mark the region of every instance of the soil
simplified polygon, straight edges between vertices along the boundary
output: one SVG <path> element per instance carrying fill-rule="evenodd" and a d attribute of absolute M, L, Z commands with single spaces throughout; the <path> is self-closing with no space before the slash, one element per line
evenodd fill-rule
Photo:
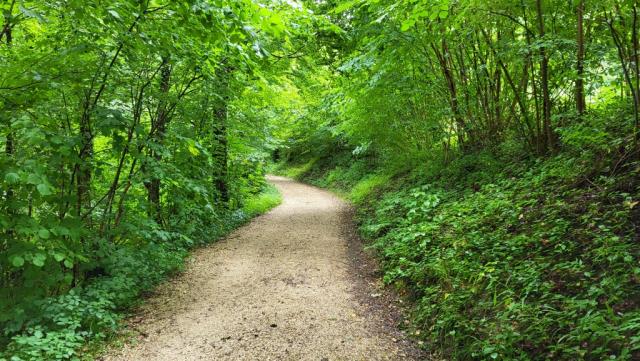
<path fill-rule="evenodd" d="M 282 204 L 239 229 L 223 240 L 194 252 L 183 273 L 160 286 L 126 324 L 137 336 L 123 347 L 111 350 L 102 360 L 277 360 L 420 360 L 424 356 L 398 327 L 402 323 L 399 300 L 382 287 L 372 258 L 362 250 L 362 244 L 354 234 L 350 206 L 329 192 L 284 178 L 272 176 L 268 179 L 278 188 L 284 198 Z"/>

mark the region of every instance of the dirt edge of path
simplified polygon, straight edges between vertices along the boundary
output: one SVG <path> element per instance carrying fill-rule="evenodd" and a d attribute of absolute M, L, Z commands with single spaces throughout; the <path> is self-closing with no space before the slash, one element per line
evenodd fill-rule
<path fill-rule="evenodd" d="M 403 330 L 408 322 L 406 316 L 408 312 L 408 306 L 397 292 L 390 287 L 383 284 L 379 262 L 376 258 L 374 252 L 366 250 L 367 244 L 358 233 L 355 220 L 356 210 L 354 206 L 350 204 L 342 215 L 341 231 L 348 242 L 348 255 L 350 262 L 350 267 L 353 271 L 351 275 L 354 294 L 358 302 L 363 305 L 389 334 L 394 336 L 394 339 L 406 353 L 407 358 L 418 360 L 434 360 L 428 353 L 420 348 L 418 340 L 408 335 L 409 330 Z"/>

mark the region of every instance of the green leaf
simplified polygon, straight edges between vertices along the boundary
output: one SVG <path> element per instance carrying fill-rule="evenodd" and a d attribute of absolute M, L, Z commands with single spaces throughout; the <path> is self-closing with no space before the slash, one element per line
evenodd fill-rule
<path fill-rule="evenodd" d="M 43 239 L 48 239 L 50 236 L 50 232 L 46 229 L 43 228 L 38 231 L 38 236 Z"/>
<path fill-rule="evenodd" d="M 362 0 L 351 0 L 342 3 L 331 11 L 331 13 L 339 14 L 348 10 L 352 8 L 362 2 Z"/>
<path fill-rule="evenodd" d="M 60 262 L 65 259 L 65 254 L 57 252 L 54 252 L 52 255 L 56 262 Z"/>
<path fill-rule="evenodd" d="M 117 11 L 110 9 L 112 10 L 108 10 L 108 13 L 114 17 L 115 18 L 119 20 L 121 20 L 121 18 Z"/>
<path fill-rule="evenodd" d="M 73 261 L 67 258 L 67 259 L 64 260 L 64 266 L 70 269 L 73 268 L 74 265 Z"/>
<path fill-rule="evenodd" d="M 408 30 L 415 25 L 415 19 L 411 18 L 402 22 L 401 29 L 401 31 L 406 31 Z"/>
<path fill-rule="evenodd" d="M 25 7 L 21 4 L 19 7 L 20 12 L 27 17 L 32 18 L 38 19 L 39 21 L 44 22 L 45 20 L 41 15 Z"/>
<path fill-rule="evenodd" d="M 14 256 L 11 261 L 12 265 L 15 267 L 20 267 L 24 265 L 24 258 L 20 256 Z"/>
<path fill-rule="evenodd" d="M 27 183 L 30 184 L 34 185 L 38 184 L 42 182 L 41 177 L 37 174 L 32 173 L 31 175 L 30 173 L 27 179 Z"/>
<path fill-rule="evenodd" d="M 8 172 L 10 173 L 6 173 L 4 179 L 7 183 L 11 184 L 15 184 L 19 182 L 20 178 L 18 174 L 13 172 Z"/>
<path fill-rule="evenodd" d="M 40 194 L 44 196 L 47 196 L 52 194 L 51 189 L 48 184 L 43 183 L 41 183 L 37 185 L 37 189 Z"/>
<path fill-rule="evenodd" d="M 43 253 L 38 253 L 34 255 L 32 259 L 32 262 L 35 266 L 40 267 L 44 266 L 47 256 Z"/>
<path fill-rule="evenodd" d="M 188 149 L 190 153 L 194 156 L 196 156 L 200 155 L 200 151 L 193 140 L 190 140 L 188 143 Z"/>

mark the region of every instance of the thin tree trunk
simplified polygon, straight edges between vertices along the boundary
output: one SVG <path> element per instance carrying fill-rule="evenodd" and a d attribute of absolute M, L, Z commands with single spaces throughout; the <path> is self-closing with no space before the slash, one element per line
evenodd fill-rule
<path fill-rule="evenodd" d="M 228 183 L 228 139 L 227 129 L 228 107 L 229 95 L 228 97 L 230 76 L 231 69 L 224 65 L 217 73 L 219 79 L 222 85 L 222 99 L 215 109 L 215 114 L 216 124 L 213 128 L 213 136 L 216 142 L 216 148 L 214 154 L 218 168 L 214 172 L 214 187 L 218 192 L 222 203 L 225 207 L 229 206 L 230 197 Z"/>
<path fill-rule="evenodd" d="M 450 105 L 457 128 L 458 141 L 460 149 L 465 149 L 465 141 L 466 125 L 460 113 L 456 85 L 449 64 L 450 55 L 446 41 L 443 36 L 441 47 L 442 45 L 442 54 L 434 44 L 431 45 L 438 59 L 444 76 L 446 81 L 450 97 Z"/>
<path fill-rule="evenodd" d="M 634 110 L 634 127 L 633 136 L 636 147 L 638 143 L 639 118 L 640 106 L 640 90 L 636 81 L 635 85 L 631 74 L 631 66 L 628 64 L 625 47 L 623 40 L 614 26 L 614 17 L 612 13 L 609 18 L 605 11 L 606 20 L 610 30 L 612 38 L 616 47 L 623 72 L 624 78 L 627 84 L 632 97 Z M 632 31 L 632 38 L 634 38 L 634 32 L 636 35 L 632 42 L 637 41 L 637 30 Z M 634 13 L 634 25 L 637 18 L 637 10 Z M 638 54 L 632 55 L 633 59 L 638 59 Z M 633 77 L 637 80 L 639 75 L 636 73 Z M 638 47 L 634 43 L 633 47 Z"/>
<path fill-rule="evenodd" d="M 158 147 L 163 143 L 169 119 L 169 108 L 166 101 L 170 86 L 170 81 L 172 68 L 170 62 L 169 57 L 165 56 L 162 59 L 161 73 L 160 90 L 162 99 L 159 101 L 155 122 L 155 133 L 153 139 Z M 158 224 L 162 224 L 162 216 L 160 198 L 161 200 L 161 179 L 153 174 L 151 180 L 145 184 L 148 192 L 148 200 L 150 204 L 150 214 Z M 156 150 L 152 150 L 152 156 L 157 164 L 160 164 L 162 157 L 160 152 Z"/>
<path fill-rule="evenodd" d="M 553 136 L 551 128 L 551 103 L 549 90 L 548 67 L 548 57 L 546 48 L 543 44 L 540 48 L 540 55 L 541 59 L 540 66 L 540 70 L 543 113 L 543 131 L 544 135 L 543 148 L 543 152 L 553 147 Z M 545 36 L 544 17 L 542 4 L 542 0 L 536 0 L 537 21 L 538 25 L 539 39 L 543 41 Z"/>
<path fill-rule="evenodd" d="M 214 128 L 214 136 L 218 143 L 216 155 L 217 160 L 217 164 L 219 168 L 216 173 L 215 182 L 215 187 L 219 192 L 221 201 L 226 207 L 230 199 L 228 185 L 228 157 L 227 122 L 228 110 L 226 102 L 216 110 L 215 115 L 217 120 L 217 124 Z"/>
<path fill-rule="evenodd" d="M 11 14 L 16 1 L 14 0 L 11 5 L 4 18 L 3 33 L 6 37 L 6 41 L 7 47 L 11 48 L 13 43 L 12 33 Z M 14 137 L 13 131 L 11 129 L 11 118 L 9 115 L 8 120 L 8 131 L 6 139 L 5 148 L 5 152 L 9 159 L 13 157 L 15 149 L 14 142 L 15 142 Z M 7 205 L 13 197 L 13 189 L 9 187 L 6 194 Z"/>
<path fill-rule="evenodd" d="M 12 33 L 11 15 L 16 1 L 14 0 L 4 17 L 4 21 L 2 33 L 0 35 L 0 40 L 2 39 L 2 35 L 5 35 L 7 40 L 7 47 L 11 47 L 13 42 Z M 6 138 L 5 149 L 5 153 L 10 162 L 14 156 L 15 149 L 14 140 L 14 135 L 11 127 L 12 125 L 11 116 L 10 113 L 7 117 L 8 130 Z M 4 202 L 6 206 L 7 215 L 11 217 L 14 213 L 13 204 L 14 195 L 13 188 L 9 185 L 5 194 Z M 5 231 L 5 240 L 0 243 L 0 254 L 4 254 L 9 245 L 10 240 L 14 237 L 14 230 L 10 228 Z M 8 285 L 12 277 L 13 271 L 7 270 L 0 273 L 2 280 L 2 285 Z M 0 116 L 2 116 L 2 112 L 0 112 Z"/>
<path fill-rule="evenodd" d="M 584 30 L 583 26 L 584 16 L 584 0 L 579 0 L 577 7 L 577 77 L 575 85 L 576 106 L 578 115 L 582 116 L 586 110 L 586 105 L 584 87 L 584 52 L 585 54 L 584 45 Z"/>
<path fill-rule="evenodd" d="M 634 141 L 637 147 L 639 138 L 640 124 L 640 120 L 639 116 L 640 111 L 639 106 L 640 108 L 640 48 L 638 32 L 638 3 L 636 0 L 633 5 L 633 18 L 632 41 L 634 65 L 635 74 L 634 105 L 634 121 L 635 125 L 634 134 Z"/>

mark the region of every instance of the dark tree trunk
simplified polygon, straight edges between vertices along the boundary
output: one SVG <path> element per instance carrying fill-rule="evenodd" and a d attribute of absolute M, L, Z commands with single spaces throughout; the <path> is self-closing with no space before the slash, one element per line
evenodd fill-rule
<path fill-rule="evenodd" d="M 445 39 L 443 36 L 441 47 L 442 45 L 442 52 L 440 52 L 436 46 L 432 44 L 432 47 L 437 57 L 447 84 L 447 86 L 450 96 L 450 105 L 457 128 L 458 141 L 460 149 L 465 149 L 465 141 L 466 125 L 460 111 L 457 90 L 455 80 L 450 65 L 451 55 Z"/>
<path fill-rule="evenodd" d="M 76 214 L 81 218 L 84 207 L 89 208 L 91 200 L 90 197 L 90 184 L 92 175 L 91 162 L 93 155 L 93 137 L 91 127 L 91 115 L 90 117 L 91 107 L 89 104 L 85 104 L 83 114 L 80 120 L 80 133 L 81 141 L 79 155 L 79 162 L 76 173 L 77 195 Z M 87 98 L 87 103 L 90 101 Z"/>
<path fill-rule="evenodd" d="M 549 90 L 548 67 L 548 58 L 546 46 L 540 46 L 540 55 L 541 59 L 540 68 L 541 88 L 542 94 L 543 120 L 542 118 L 543 128 L 543 152 L 553 147 L 553 135 L 551 127 L 551 103 Z M 542 0 L 536 0 L 537 21 L 538 25 L 539 38 L 543 41 L 545 36 L 544 17 L 542 4 Z"/>
<path fill-rule="evenodd" d="M 229 66 L 223 65 L 217 72 L 217 77 L 220 83 L 220 90 L 222 97 L 221 101 L 217 104 L 214 113 L 216 123 L 213 128 L 213 136 L 216 143 L 216 147 L 214 152 L 214 156 L 216 160 L 217 169 L 214 169 L 213 179 L 215 189 L 218 191 L 221 201 L 225 207 L 229 207 L 230 195 L 228 181 L 228 141 L 227 126 L 228 110 L 230 78 L 232 70 Z"/>
<path fill-rule="evenodd" d="M 584 0 L 579 0 L 577 7 L 577 77 L 575 85 L 576 107 L 578 115 L 583 115 L 586 110 L 586 105 L 584 87 L 584 58 L 585 54 L 584 45 L 584 30 L 583 26 L 584 16 Z"/>
<path fill-rule="evenodd" d="M 215 187 L 220 194 L 221 202 L 227 206 L 230 199 L 228 185 L 228 152 L 227 129 L 226 121 L 228 113 L 226 102 L 222 106 L 216 110 L 215 114 L 217 122 L 216 126 L 214 128 L 214 136 L 217 141 L 216 162 L 219 168 L 216 173 L 215 182 Z"/>
<path fill-rule="evenodd" d="M 162 62 L 161 71 L 160 90 L 162 98 L 159 102 L 155 121 L 153 125 L 153 139 L 157 147 L 161 145 L 164 140 L 167 127 L 169 120 L 169 108 L 167 105 L 166 97 L 169 91 L 171 74 L 171 65 L 168 57 L 163 57 Z M 145 185 L 148 192 L 148 200 L 150 204 L 150 214 L 158 224 L 162 223 L 161 200 L 161 182 L 160 178 L 152 174 L 151 179 Z M 161 153 L 157 150 L 151 150 L 151 156 L 158 165 L 162 160 Z"/>
<path fill-rule="evenodd" d="M 633 5 L 632 40 L 633 58 L 635 74 L 634 95 L 634 121 L 635 125 L 634 134 L 634 140 L 637 145 L 639 139 L 640 123 L 640 108 L 639 110 L 640 104 L 640 42 L 638 34 L 638 2 L 636 1 Z"/>
<path fill-rule="evenodd" d="M 14 0 L 10 8 L 4 18 L 3 33 L 6 37 L 6 43 L 8 47 L 11 47 L 13 43 L 11 18 L 10 18 L 13 8 L 15 4 L 15 0 Z M 13 133 L 11 129 L 11 120 L 9 115 L 8 120 L 8 131 L 6 139 L 5 148 L 5 152 L 8 158 L 12 158 L 15 150 L 14 141 L 14 137 Z M 6 194 L 7 203 L 9 203 L 13 197 L 13 189 L 9 187 Z"/>

